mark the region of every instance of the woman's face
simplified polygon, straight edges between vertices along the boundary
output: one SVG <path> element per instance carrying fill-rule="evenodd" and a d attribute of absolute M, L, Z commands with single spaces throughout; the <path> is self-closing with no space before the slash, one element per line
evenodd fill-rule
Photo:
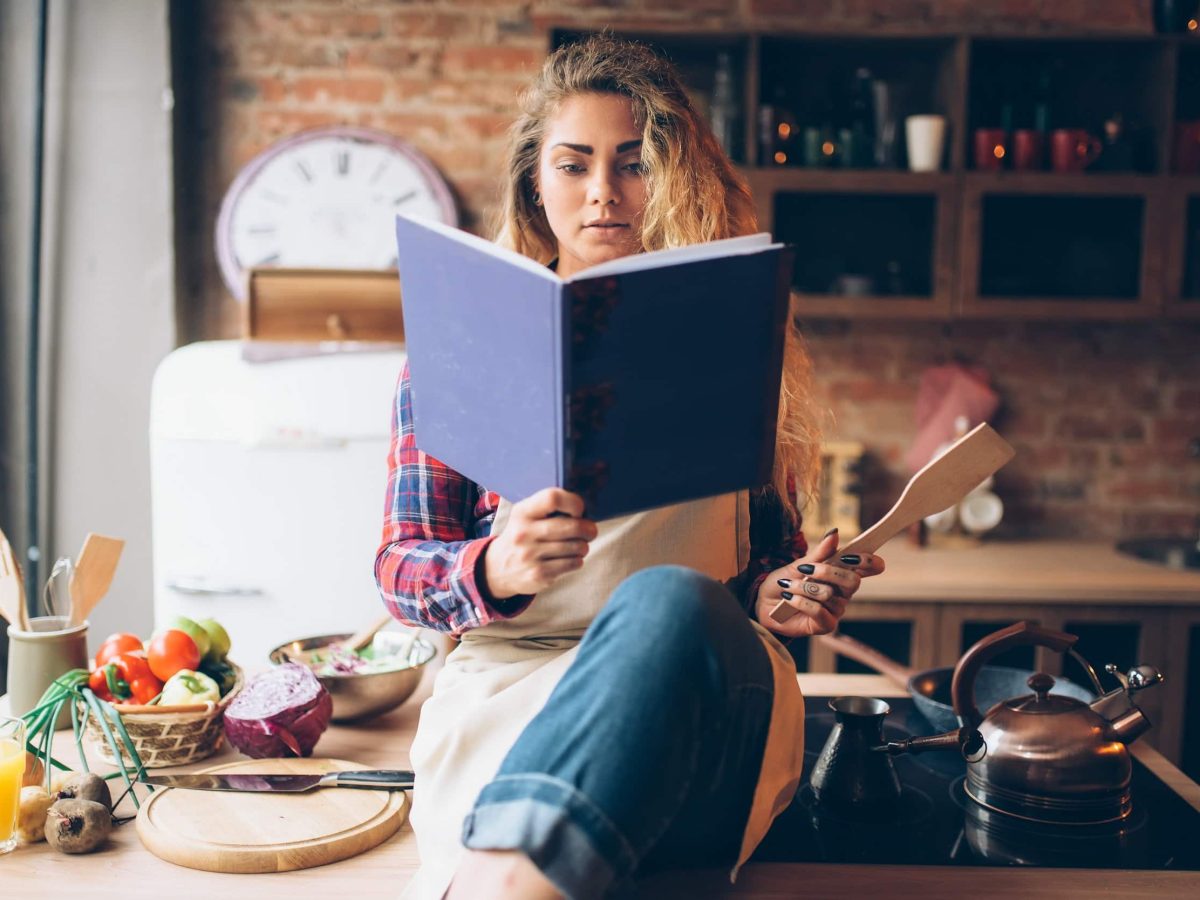
<path fill-rule="evenodd" d="M 600 262 L 640 252 L 642 216 L 646 195 L 641 163 L 641 132 L 635 123 L 631 101 L 620 95 L 588 93 L 566 99 L 549 122 L 539 161 L 537 185 L 548 220 L 558 244 L 558 273 L 564 278 Z"/>

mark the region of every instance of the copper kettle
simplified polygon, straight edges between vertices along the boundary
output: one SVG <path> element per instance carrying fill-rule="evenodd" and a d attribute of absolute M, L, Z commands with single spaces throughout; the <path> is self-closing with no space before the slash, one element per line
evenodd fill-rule
<path fill-rule="evenodd" d="M 1127 745 L 1149 729 L 1150 721 L 1133 702 L 1134 692 L 1161 682 L 1163 676 L 1150 666 L 1140 666 L 1124 677 L 1108 666 L 1122 686 L 1104 694 L 1091 666 L 1072 649 L 1078 637 L 1022 622 L 986 636 L 967 651 L 955 667 L 951 688 L 954 709 L 963 727 L 945 734 L 893 742 L 876 748 L 893 754 L 956 749 L 968 760 L 965 792 L 984 808 L 1035 821 L 1060 824 L 1093 824 L 1121 820 L 1132 810 L 1130 791 L 1132 765 Z M 1032 675 L 1027 682 L 1033 693 L 1002 701 L 982 715 L 975 704 L 974 684 L 977 673 L 988 660 L 1009 648 L 1034 645 L 1074 654 L 1091 676 L 1100 696 L 1089 704 L 1073 698 L 1049 693 L 1055 680 L 1044 672 Z"/>

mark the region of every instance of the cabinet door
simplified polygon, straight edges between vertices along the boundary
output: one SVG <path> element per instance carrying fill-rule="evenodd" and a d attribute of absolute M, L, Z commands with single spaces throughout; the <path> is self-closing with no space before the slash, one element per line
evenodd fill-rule
<path fill-rule="evenodd" d="M 1165 228 L 1169 229 L 1164 238 L 1166 257 L 1164 303 L 1167 316 L 1177 319 L 1200 319 L 1200 178 L 1172 177 L 1168 194 Z"/>
<path fill-rule="evenodd" d="M 762 169 L 745 173 L 758 205 L 760 227 L 771 231 L 775 239 L 793 245 L 795 256 L 792 284 L 795 314 L 802 318 L 827 317 L 881 318 L 948 318 L 951 312 L 956 221 L 955 176 L 942 173 L 928 174 L 808 170 Z"/>
<path fill-rule="evenodd" d="M 1163 238 L 1166 201 L 1162 181 L 1151 176 L 1030 173 L 969 173 L 963 176 L 958 304 L 958 312 L 965 317 L 1020 319 L 1142 319 L 1157 315 L 1161 307 L 1165 253 Z"/>

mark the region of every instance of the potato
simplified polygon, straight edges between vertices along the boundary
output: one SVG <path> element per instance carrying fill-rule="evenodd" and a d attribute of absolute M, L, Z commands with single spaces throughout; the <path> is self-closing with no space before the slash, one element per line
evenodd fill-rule
<path fill-rule="evenodd" d="M 22 843 L 35 843 L 45 839 L 45 824 L 48 810 L 55 800 L 41 787 L 36 785 L 23 787 L 20 794 L 19 814 L 17 828 L 17 838 Z"/>

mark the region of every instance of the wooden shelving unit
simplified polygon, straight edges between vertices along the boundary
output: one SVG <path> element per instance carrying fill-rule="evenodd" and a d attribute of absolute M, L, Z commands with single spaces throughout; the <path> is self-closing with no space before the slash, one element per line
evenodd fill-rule
<path fill-rule="evenodd" d="M 733 62 L 742 113 L 731 156 L 741 167 L 755 195 L 762 227 L 797 247 L 794 306 L 800 316 L 858 318 L 1135 320 L 1200 318 L 1200 176 L 1173 173 L 1177 122 L 1200 121 L 1200 40 L 1183 36 L 898 34 L 649 32 L 613 24 L 615 32 L 651 43 L 678 63 L 700 104 L 706 103 L 719 52 Z M 796 140 L 789 148 L 787 165 L 773 165 L 761 146 L 758 120 L 765 105 L 786 105 L 800 130 L 844 122 L 850 86 L 859 67 L 888 83 L 899 127 L 891 166 L 875 168 L 809 167 L 791 164 L 803 155 Z M 1098 137 L 1102 121 L 1119 116 L 1128 139 L 1122 158 L 1112 151 L 1098 163 L 1119 169 L 1071 173 L 974 170 L 973 133 L 978 127 L 1033 127 L 1039 118 L 1053 128 L 1086 128 Z M 928 111 L 947 117 L 948 130 L 944 169 L 936 173 L 910 173 L 904 163 L 903 115 Z M 553 37 L 555 45 L 577 38 L 579 31 L 558 31 Z"/>

